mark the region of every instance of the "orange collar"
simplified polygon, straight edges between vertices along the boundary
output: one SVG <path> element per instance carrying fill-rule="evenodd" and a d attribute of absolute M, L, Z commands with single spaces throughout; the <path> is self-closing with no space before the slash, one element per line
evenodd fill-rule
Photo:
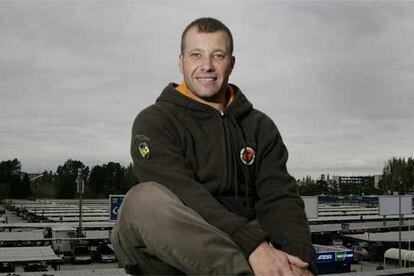
<path fill-rule="evenodd" d="M 175 87 L 176 90 L 185 96 L 194 100 L 198 101 L 196 97 L 192 94 L 188 88 L 188 87 L 185 82 L 182 82 L 179 86 Z M 236 93 L 233 88 L 229 85 L 228 84 L 227 92 L 227 96 L 228 100 L 226 106 L 227 106 L 233 102 L 236 96 Z"/>

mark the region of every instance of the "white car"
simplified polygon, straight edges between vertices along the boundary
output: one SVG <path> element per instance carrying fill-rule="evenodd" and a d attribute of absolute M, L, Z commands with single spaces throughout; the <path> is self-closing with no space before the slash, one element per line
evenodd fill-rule
<path fill-rule="evenodd" d="M 357 245 L 350 248 L 354 251 L 356 261 L 367 260 L 368 260 L 369 256 L 369 254 L 367 250 L 364 247 Z"/>

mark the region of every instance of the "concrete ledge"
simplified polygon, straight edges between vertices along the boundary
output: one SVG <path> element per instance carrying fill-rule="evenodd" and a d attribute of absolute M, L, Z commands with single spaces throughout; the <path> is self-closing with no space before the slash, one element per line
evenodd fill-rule
<path fill-rule="evenodd" d="M 86 270 L 66 270 L 56 271 L 34 272 L 15 272 L 15 274 L 11 273 L 12 274 L 4 273 L 0 273 L 0 276 L 11 276 L 15 275 L 22 276 L 126 276 L 131 275 L 126 273 L 124 269 L 90 269 Z"/>
<path fill-rule="evenodd" d="M 362 272 L 341 273 L 337 274 L 326 274 L 324 275 L 331 276 L 382 276 L 386 275 L 407 276 L 413 276 L 414 274 L 414 268 L 403 268 L 401 269 L 391 269 L 381 270 Z"/>

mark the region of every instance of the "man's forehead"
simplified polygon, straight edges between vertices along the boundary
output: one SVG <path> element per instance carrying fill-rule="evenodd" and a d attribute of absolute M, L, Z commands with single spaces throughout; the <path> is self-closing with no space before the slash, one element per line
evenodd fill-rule
<path fill-rule="evenodd" d="M 200 47 L 196 45 L 200 42 L 210 41 L 215 42 L 225 42 L 224 46 L 222 47 L 228 48 L 230 43 L 229 39 L 227 35 L 224 31 L 220 30 L 219 30 L 212 32 L 205 32 L 199 31 L 197 26 L 195 26 L 188 30 L 184 39 L 186 48 L 195 48 Z M 221 49 L 224 50 L 228 50 L 226 49 Z"/>
<path fill-rule="evenodd" d="M 197 27 L 199 26 L 194 26 L 189 29 L 188 30 L 185 36 L 185 38 L 188 38 L 189 36 L 200 35 L 218 35 L 216 34 L 224 35 L 228 40 L 229 38 L 226 32 L 222 30 L 212 31 L 214 32 L 209 32 L 199 31 L 201 30 Z"/>

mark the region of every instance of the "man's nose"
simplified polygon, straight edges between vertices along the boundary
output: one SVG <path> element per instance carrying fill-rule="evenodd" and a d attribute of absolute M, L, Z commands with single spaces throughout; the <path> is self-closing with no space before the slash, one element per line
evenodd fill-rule
<path fill-rule="evenodd" d="M 204 71 L 213 71 L 214 69 L 214 67 L 212 57 L 206 56 L 208 57 L 203 57 L 201 60 L 201 69 Z"/>

